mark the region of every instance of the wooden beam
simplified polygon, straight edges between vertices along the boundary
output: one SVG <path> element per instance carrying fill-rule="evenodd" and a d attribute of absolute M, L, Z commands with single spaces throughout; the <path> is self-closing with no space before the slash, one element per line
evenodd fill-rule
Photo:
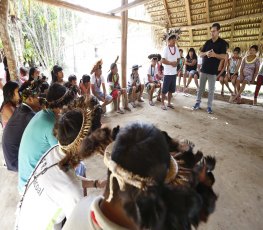
<path fill-rule="evenodd" d="M 257 13 L 253 14 L 240 16 L 232 19 L 230 19 L 219 21 L 217 22 L 221 25 L 234 23 L 241 20 L 247 20 L 255 18 L 263 18 L 263 14 L 261 13 Z M 201 29 L 206 28 L 211 26 L 211 24 L 209 23 L 205 23 L 203 24 L 187 26 L 183 26 L 179 27 L 181 30 L 185 31 L 191 29 Z"/>
<path fill-rule="evenodd" d="M 237 0 L 233 0 L 232 8 L 231 17 L 232 18 L 236 17 L 235 16 L 236 1 Z M 232 45 L 233 41 L 234 26 L 234 23 L 231 23 L 231 32 L 230 45 Z"/>
<path fill-rule="evenodd" d="M 165 9 L 165 13 L 168 21 L 169 27 L 172 27 L 172 25 L 170 17 L 168 10 L 167 0 L 163 0 L 164 7 Z"/>
<path fill-rule="evenodd" d="M 67 8 L 68 9 L 73 10 L 87 14 L 97 16 L 106 18 L 111 19 L 115 19 L 120 20 L 121 18 L 120 16 L 116 16 L 109 14 L 96 11 L 90 9 L 86 7 L 85 7 L 75 4 L 60 0 L 36 0 L 36 1 L 47 4 L 59 7 Z M 153 23 L 146 21 L 142 20 L 138 20 L 129 18 L 128 21 L 133 23 L 137 23 L 163 28 L 167 27 L 166 26 L 166 25 L 159 23 Z"/>
<path fill-rule="evenodd" d="M 260 43 L 262 39 L 263 35 L 262 37 L 263 29 L 263 20 L 262 18 L 261 23 L 259 31 L 259 34 L 258 43 Z"/>
<path fill-rule="evenodd" d="M 189 0 L 185 0 L 185 7 L 187 18 L 187 24 L 190 25 L 192 24 L 191 18 L 190 7 Z"/>
<path fill-rule="evenodd" d="M 111 10 L 107 13 L 112 14 L 114 15 L 114 14 L 122 12 L 132 8 L 143 4 L 149 1 L 150 0 L 136 0 L 132 2 L 124 5 L 115 9 Z"/>
<path fill-rule="evenodd" d="M 194 42 L 193 41 L 193 34 L 192 29 L 189 30 L 190 40 L 190 45 L 192 46 Z"/>
<path fill-rule="evenodd" d="M 190 25 L 192 24 L 191 16 L 190 7 L 189 0 L 185 0 L 185 7 L 187 19 L 187 24 Z M 191 47 L 193 44 L 193 36 L 192 29 L 189 29 L 190 45 Z"/>
<path fill-rule="evenodd" d="M 209 0 L 204 1 L 206 2 L 206 10 L 207 22 L 210 22 L 210 15 L 209 11 L 210 13 L 209 8 Z"/>
<path fill-rule="evenodd" d="M 207 0 L 205 1 L 206 5 L 206 13 L 207 23 L 210 23 L 210 17 L 209 4 L 209 0 Z M 209 40 L 210 36 L 210 24 L 207 28 L 207 37 Z"/>
<path fill-rule="evenodd" d="M 121 47 L 121 71 L 122 87 L 125 88 L 126 88 L 126 82 L 127 64 L 127 42 L 128 24 L 128 11 L 123 11 L 121 14 L 121 32 L 122 36 Z M 122 6 L 127 4 L 128 2 L 128 0 L 122 0 Z"/>

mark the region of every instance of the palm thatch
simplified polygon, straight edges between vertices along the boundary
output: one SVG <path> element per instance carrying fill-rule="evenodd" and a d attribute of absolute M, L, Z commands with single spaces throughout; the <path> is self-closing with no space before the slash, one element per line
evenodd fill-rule
<path fill-rule="evenodd" d="M 251 45 L 256 44 L 260 46 L 261 54 L 262 56 L 263 46 L 263 0 L 152 0 L 144 4 L 148 13 L 149 13 L 153 23 L 165 24 L 166 28 L 165 29 L 153 27 L 153 35 L 158 47 L 162 45 L 162 37 L 165 30 L 172 28 L 181 28 L 182 32 L 178 45 L 183 48 L 191 47 L 195 47 L 197 48 L 203 45 L 210 35 L 209 27 L 215 22 L 219 22 L 222 26 L 220 36 L 224 39 L 229 42 L 231 48 L 238 46 L 244 51 Z"/>

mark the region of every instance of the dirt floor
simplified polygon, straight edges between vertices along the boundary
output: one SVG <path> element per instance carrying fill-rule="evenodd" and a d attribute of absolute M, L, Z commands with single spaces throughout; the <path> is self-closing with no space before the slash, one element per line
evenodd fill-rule
<path fill-rule="evenodd" d="M 215 190 L 219 196 L 215 213 L 210 218 L 207 224 L 201 225 L 199 229 L 204 230 L 261 230 L 263 225 L 263 181 L 262 177 L 263 173 L 263 106 L 258 106 L 229 104 L 225 102 L 219 101 L 214 101 L 214 114 L 210 115 L 206 113 L 206 105 L 207 99 L 203 99 L 202 109 L 198 111 L 193 111 L 189 108 L 195 103 L 194 96 L 186 97 L 179 93 L 174 99 L 175 109 L 166 111 L 161 110 L 159 102 L 153 107 L 149 106 L 147 100 L 136 108 L 124 115 L 112 113 L 107 114 L 103 119 L 103 123 L 107 124 L 113 127 L 116 125 L 124 125 L 134 121 L 139 121 L 150 122 L 156 125 L 161 129 L 167 131 L 171 136 L 183 139 L 188 139 L 195 143 L 196 149 L 200 149 L 206 154 L 214 155 L 217 159 L 217 166 L 215 172 L 216 181 L 215 186 Z M 2 166 L 0 169 L 0 195 L 1 199 L 0 212 L 0 229 L 7 230 L 13 228 L 15 210 L 18 199 L 17 188 L 17 174 L 6 171 Z M 106 173 L 101 157 L 96 156 L 86 161 L 88 169 L 87 173 L 90 177 L 99 178 L 103 178 Z"/>

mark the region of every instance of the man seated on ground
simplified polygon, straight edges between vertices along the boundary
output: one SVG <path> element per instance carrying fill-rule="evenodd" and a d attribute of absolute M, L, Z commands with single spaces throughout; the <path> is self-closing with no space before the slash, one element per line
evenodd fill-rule
<path fill-rule="evenodd" d="M 23 90 L 22 95 L 22 103 L 15 111 L 6 126 L 3 132 L 2 143 L 3 153 L 5 158 L 7 169 L 13 171 L 18 172 L 18 153 L 21 140 L 24 131 L 26 127 L 29 122 L 33 117 L 37 111 L 41 109 L 38 98 L 40 93 L 41 82 L 38 81 L 34 83 L 28 88 Z"/>
<path fill-rule="evenodd" d="M 156 88 L 159 88 L 158 94 L 157 101 L 161 101 L 161 96 L 160 98 L 161 90 L 161 85 L 160 78 L 158 74 L 158 69 L 157 65 L 158 59 L 158 54 L 152 54 L 147 57 L 151 60 L 151 64 L 148 70 L 147 77 L 148 81 L 145 85 L 145 86 L 147 89 L 149 96 L 149 104 L 152 106 L 154 106 L 153 99 L 153 94 Z"/>
<path fill-rule="evenodd" d="M 131 110 L 128 105 L 128 98 L 126 89 L 121 87 L 119 83 L 119 79 L 118 68 L 116 63 L 112 63 L 110 69 L 111 72 L 109 73 L 107 81 L 109 85 L 109 90 L 110 94 L 113 98 L 113 100 L 117 100 L 117 113 L 123 114 L 124 112 L 124 111 L 120 109 L 120 99 L 122 95 L 124 99 L 125 108 L 124 106 L 125 111 L 126 110 L 131 111 Z"/>
<path fill-rule="evenodd" d="M 98 100 L 103 102 L 102 105 L 101 104 L 104 114 L 106 111 L 106 106 L 112 102 L 112 96 L 108 95 L 106 91 L 105 80 L 103 75 L 102 77 L 102 60 L 100 60 L 96 62 L 91 72 L 92 76 L 91 77 L 91 87 L 93 95 L 98 98 Z M 101 90 L 101 85 L 102 87 L 103 93 Z"/>
<path fill-rule="evenodd" d="M 132 72 L 130 76 L 130 78 L 128 84 L 128 94 L 132 94 L 131 97 L 131 104 L 135 109 L 136 105 L 135 102 L 137 98 L 137 93 L 139 93 L 138 101 L 140 102 L 144 102 L 144 100 L 142 98 L 141 99 L 144 88 L 144 85 L 142 84 L 141 83 L 138 71 L 139 67 L 141 67 L 142 66 L 134 65 L 132 67 Z"/>

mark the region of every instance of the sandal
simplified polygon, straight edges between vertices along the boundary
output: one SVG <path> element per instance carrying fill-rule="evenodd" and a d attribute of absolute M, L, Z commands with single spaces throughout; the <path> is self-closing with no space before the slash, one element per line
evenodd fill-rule
<path fill-rule="evenodd" d="M 154 106 L 154 103 L 151 101 L 149 101 L 150 106 Z"/>
<path fill-rule="evenodd" d="M 167 110 L 167 107 L 164 105 L 161 106 L 161 107 L 163 110 Z"/>
<path fill-rule="evenodd" d="M 128 107 L 123 108 L 128 111 L 130 111 L 132 110 Z"/>
<path fill-rule="evenodd" d="M 120 108 L 118 111 L 117 109 L 117 113 L 122 114 L 124 114 L 124 110 L 123 112 Z"/>
<path fill-rule="evenodd" d="M 132 108 L 136 108 L 136 106 L 135 102 L 131 102 L 131 105 L 134 107 Z"/>
<path fill-rule="evenodd" d="M 172 109 L 176 108 L 171 104 L 169 104 L 166 106 Z"/>

